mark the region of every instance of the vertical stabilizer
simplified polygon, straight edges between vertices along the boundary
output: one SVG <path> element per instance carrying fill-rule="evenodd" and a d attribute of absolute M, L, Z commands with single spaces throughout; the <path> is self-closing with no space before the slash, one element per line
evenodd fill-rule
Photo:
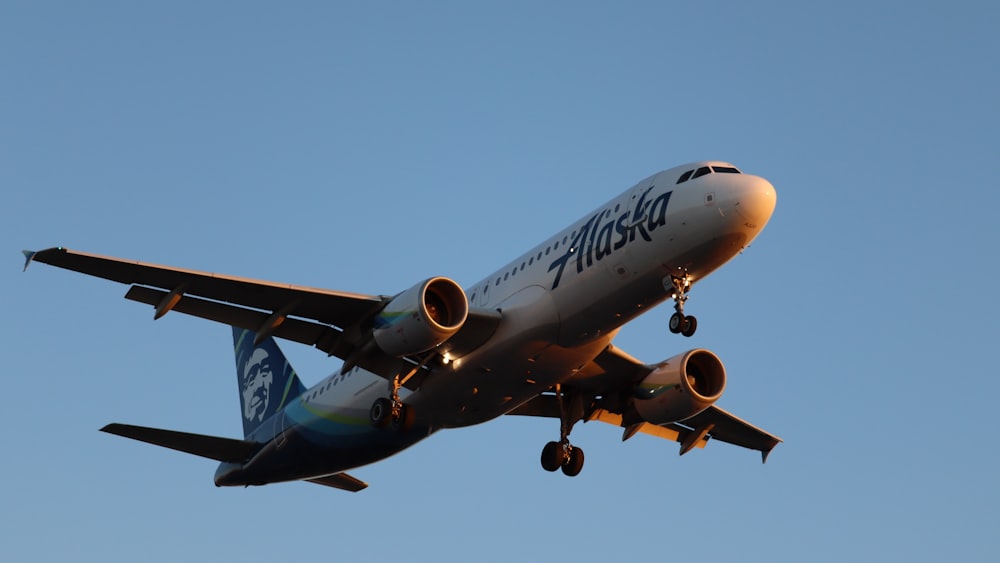
<path fill-rule="evenodd" d="M 294 370 L 278 347 L 273 338 L 268 337 L 255 346 L 255 333 L 233 326 L 234 347 L 244 433 L 246 437 L 263 422 L 281 409 L 289 402 L 303 393 L 305 389 Z"/>

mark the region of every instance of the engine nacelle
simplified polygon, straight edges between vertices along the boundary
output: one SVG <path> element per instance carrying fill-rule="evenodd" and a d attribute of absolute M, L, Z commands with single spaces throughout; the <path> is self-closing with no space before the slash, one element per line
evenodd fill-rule
<path fill-rule="evenodd" d="M 435 277 L 416 285 L 393 298 L 376 317 L 373 333 L 375 343 L 384 353 L 395 356 L 403 356 L 421 353 L 440 345 L 456 333 L 463 326 L 468 314 L 468 301 L 463 289 L 455 282 L 445 277 Z"/>
<path fill-rule="evenodd" d="M 726 374 L 724 366 L 719 358 L 712 352 L 702 349 L 694 349 L 671 358 L 659 364 L 642 381 L 634 391 L 634 405 L 637 412 L 645 421 L 655 424 L 661 424 L 682 421 L 699 413 L 713 404 L 725 390 Z"/>

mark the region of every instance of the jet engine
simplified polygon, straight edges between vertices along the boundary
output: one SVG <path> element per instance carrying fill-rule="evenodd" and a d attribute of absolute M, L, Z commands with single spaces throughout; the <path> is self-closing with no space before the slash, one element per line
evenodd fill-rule
<path fill-rule="evenodd" d="M 694 349 L 673 357 L 658 364 L 641 382 L 634 391 L 634 407 L 643 420 L 655 424 L 661 424 L 682 421 L 699 413 L 713 404 L 723 393 L 726 381 L 726 372 L 721 360 L 712 352 L 702 349 Z"/>
<path fill-rule="evenodd" d="M 456 333 L 463 326 L 468 314 L 468 300 L 462 288 L 453 280 L 442 277 L 435 277 L 420 283 L 394 297 L 376 317 L 373 332 L 375 343 L 384 353 L 395 356 L 403 356 L 421 353 L 440 345 Z"/>

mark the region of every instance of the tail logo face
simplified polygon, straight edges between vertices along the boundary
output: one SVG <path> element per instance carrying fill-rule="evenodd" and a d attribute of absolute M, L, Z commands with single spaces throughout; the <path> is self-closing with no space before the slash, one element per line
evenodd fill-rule
<path fill-rule="evenodd" d="M 245 421 L 259 423 L 263 421 L 268 412 L 272 385 L 274 381 L 274 374 L 272 370 L 270 354 L 263 348 L 255 348 L 244 366 L 241 374 L 241 389 L 244 409 L 243 414 Z"/>
<path fill-rule="evenodd" d="M 255 333 L 234 327 L 233 335 L 237 380 L 245 435 L 248 436 L 263 423 L 282 409 L 291 400 L 301 395 L 305 389 L 287 359 L 277 345 L 273 338 L 268 337 L 255 346 Z"/>

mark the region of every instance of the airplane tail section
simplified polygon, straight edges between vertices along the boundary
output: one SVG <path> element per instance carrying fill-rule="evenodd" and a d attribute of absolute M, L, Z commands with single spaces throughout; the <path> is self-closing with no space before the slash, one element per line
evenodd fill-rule
<path fill-rule="evenodd" d="M 256 333 L 233 326 L 234 347 L 244 432 L 244 436 L 249 436 L 259 425 L 305 391 L 305 387 L 302 383 L 273 338 L 268 337 L 256 343 Z"/>

